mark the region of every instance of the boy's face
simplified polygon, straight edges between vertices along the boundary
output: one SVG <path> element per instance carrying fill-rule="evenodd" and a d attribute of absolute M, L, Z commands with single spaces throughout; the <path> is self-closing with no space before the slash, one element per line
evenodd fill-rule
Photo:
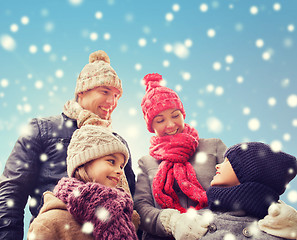
<path fill-rule="evenodd" d="M 220 164 L 217 164 L 216 167 L 216 174 L 211 182 L 211 186 L 222 186 L 229 187 L 239 185 L 240 183 L 232 167 L 232 166 L 227 157 L 226 157 L 224 161 Z"/>
<path fill-rule="evenodd" d="M 123 174 L 123 170 L 125 162 L 124 159 L 124 155 L 120 153 L 116 153 L 114 154 L 109 155 L 99 158 L 95 159 L 90 162 L 86 164 L 85 169 L 88 175 L 94 182 L 99 183 L 108 187 L 116 187 L 116 186 L 120 180 L 121 175 Z"/>

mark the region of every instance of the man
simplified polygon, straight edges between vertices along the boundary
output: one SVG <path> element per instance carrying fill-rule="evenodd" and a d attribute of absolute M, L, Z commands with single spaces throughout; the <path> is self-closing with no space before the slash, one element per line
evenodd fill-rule
<path fill-rule="evenodd" d="M 114 70 L 110 65 L 110 59 L 104 51 L 100 50 L 89 55 L 89 62 L 83 69 L 78 77 L 75 92 L 75 100 L 68 101 L 64 106 L 64 110 L 61 115 L 44 118 L 33 118 L 29 124 L 30 134 L 19 137 L 6 163 L 3 174 L 0 178 L 0 239 L 23 239 L 23 228 L 24 210 L 29 195 L 31 198 L 29 205 L 30 211 L 33 217 L 36 217 L 42 204 L 42 194 L 47 190 L 52 191 L 54 187 L 61 178 L 67 175 L 66 159 L 67 153 L 67 148 L 73 133 L 80 126 L 80 122 L 85 121 L 91 121 L 100 117 L 100 122 L 95 124 L 111 127 L 111 114 L 116 107 L 118 100 L 122 94 L 122 90 L 121 81 Z M 135 176 L 132 169 L 131 156 L 125 168 L 125 173 L 132 195 L 134 194 L 135 186 Z M 114 134 L 118 137 L 127 145 L 124 139 L 115 133 Z M 96 114 L 96 118 L 91 118 Z"/>

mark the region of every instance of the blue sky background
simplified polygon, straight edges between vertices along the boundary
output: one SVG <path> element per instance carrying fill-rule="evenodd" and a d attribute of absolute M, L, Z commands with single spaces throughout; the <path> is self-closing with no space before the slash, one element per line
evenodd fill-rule
<path fill-rule="evenodd" d="M 124 93 L 113 115 L 113 128 L 128 141 L 133 159 L 133 168 L 137 174 L 137 159 L 148 153 L 149 141 L 151 136 L 146 129 L 141 110 L 140 103 L 145 90 L 141 79 L 148 73 L 157 72 L 162 75 L 167 86 L 177 91 L 183 102 L 187 113 L 186 121 L 197 128 L 201 138 L 217 137 L 222 139 L 228 147 L 243 141 L 262 141 L 297 157 L 297 81 L 296 16 L 297 2 L 288 0 L 271 1 L 237 0 L 174 1 L 168 0 L 43 0 L 6 1 L 0 0 L 0 168 L 1 172 L 17 138 L 25 130 L 25 125 L 31 117 L 46 116 L 60 113 L 66 100 L 73 98 L 76 79 L 80 71 L 88 61 L 88 57 L 91 52 L 102 49 L 110 56 L 112 66 L 122 80 Z M 287 203 L 297 208 L 297 181 L 295 178 L 281 198 Z"/>

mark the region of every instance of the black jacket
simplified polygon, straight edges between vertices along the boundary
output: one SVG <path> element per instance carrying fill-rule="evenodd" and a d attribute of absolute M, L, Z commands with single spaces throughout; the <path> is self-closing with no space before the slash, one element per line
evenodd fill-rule
<path fill-rule="evenodd" d="M 48 190 L 52 191 L 54 187 L 61 178 L 67 176 L 67 171 L 66 160 L 67 150 L 72 134 L 77 128 L 76 120 L 71 119 L 62 113 L 61 115 L 44 118 L 33 118 L 26 129 L 26 134 L 19 137 L 6 163 L 2 176 L 0 176 L 0 239 L 11 239 L 16 240 L 18 239 L 23 240 L 23 230 L 24 208 L 30 195 L 29 208 L 32 216 L 36 217 L 42 204 L 42 193 Z M 125 168 L 125 173 L 133 196 L 135 189 L 135 176 L 132 169 L 131 156 Z M 124 139 L 117 134 L 113 133 L 118 137 L 127 145 Z"/>

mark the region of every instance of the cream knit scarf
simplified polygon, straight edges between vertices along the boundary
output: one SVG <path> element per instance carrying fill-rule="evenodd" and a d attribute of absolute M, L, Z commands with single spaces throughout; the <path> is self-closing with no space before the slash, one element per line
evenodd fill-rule
<path fill-rule="evenodd" d="M 97 115 L 90 111 L 82 108 L 75 100 L 70 100 L 65 103 L 63 113 L 68 117 L 72 119 L 76 119 L 78 128 L 79 128 L 83 125 L 89 124 L 92 125 L 96 125 L 105 127 L 111 129 L 111 119 L 108 120 L 102 119 Z"/>

